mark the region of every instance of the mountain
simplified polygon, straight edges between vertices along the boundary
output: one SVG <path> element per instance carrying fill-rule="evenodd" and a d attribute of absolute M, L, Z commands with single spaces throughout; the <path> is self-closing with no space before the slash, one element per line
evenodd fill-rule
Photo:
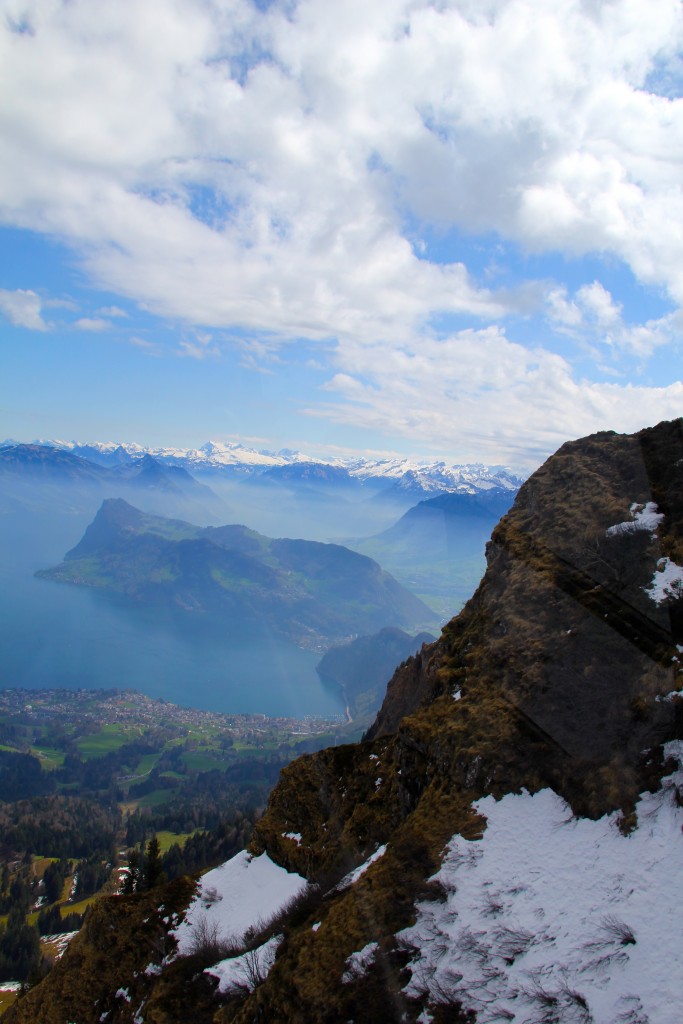
<path fill-rule="evenodd" d="M 508 492 L 511 500 L 522 481 L 505 467 L 468 464 L 448 466 L 443 460 L 420 463 L 406 459 L 368 459 L 359 457 L 320 459 L 284 448 L 277 452 L 260 451 L 235 443 L 210 442 L 196 449 L 164 447 L 147 448 L 134 443 L 42 441 L 35 444 L 80 457 L 99 468 L 111 471 L 100 492 L 101 497 L 121 497 L 152 512 L 206 524 L 234 520 L 246 522 L 266 535 L 305 536 L 315 540 L 345 542 L 343 537 L 364 537 L 379 532 L 418 501 L 445 493 L 482 493 L 494 489 Z M 144 498 L 125 486 L 129 473 L 132 477 L 147 456 L 170 472 L 184 471 L 211 488 L 212 496 L 195 488 L 181 496 L 167 486 L 147 487 Z M 79 511 L 95 514 L 89 497 L 54 493 L 46 503 L 41 493 L 15 495 L 0 475 L 0 511 L 13 511 L 16 501 L 70 509 L 76 496 Z M 445 607 L 450 595 L 446 589 L 437 608 L 441 616 L 453 611 L 454 604 Z"/>
<path fill-rule="evenodd" d="M 680 657 L 683 645 L 683 423 L 680 419 L 629 436 L 605 432 L 565 445 L 528 480 L 491 535 L 484 578 L 472 598 L 436 641 L 398 668 L 378 716 L 363 742 L 305 755 L 284 769 L 248 849 L 202 878 L 188 907 L 177 887 L 99 902 L 53 973 L 8 1011 L 6 1024 L 116 1022 L 250 1024 L 263 1021 L 374 1024 L 378 1022 L 678 1024 L 683 986 L 683 927 L 678 897 L 683 880 L 683 698 Z"/>
<path fill-rule="evenodd" d="M 136 461 L 141 455 L 145 454 L 143 450 L 137 446 L 124 446 L 120 444 L 112 445 L 105 445 L 97 444 L 75 444 L 70 449 L 73 454 L 92 462 L 106 466 L 112 466 L 129 464 Z"/>
<path fill-rule="evenodd" d="M 167 446 L 147 448 L 135 443 L 109 442 L 94 442 L 90 443 L 55 441 L 39 442 L 69 450 L 106 465 L 138 458 L 147 453 L 166 465 L 176 465 L 190 470 L 208 472 L 235 471 L 248 475 L 253 472 L 260 472 L 272 467 L 295 464 L 299 461 L 310 463 L 311 459 L 300 453 L 288 450 L 277 453 L 261 451 L 236 443 L 208 442 L 195 450 Z"/>
<path fill-rule="evenodd" d="M 109 442 L 35 441 L 35 445 L 44 445 L 83 457 L 106 466 L 126 463 L 148 454 L 164 465 L 178 466 L 191 472 L 226 478 L 257 477 L 267 473 L 271 480 L 291 484 L 299 481 L 348 482 L 347 475 L 368 492 L 384 491 L 386 498 L 405 503 L 447 492 L 476 493 L 494 488 L 516 492 L 524 479 L 508 467 L 477 464 L 455 464 L 450 466 L 443 461 L 419 462 L 403 458 L 369 459 L 355 456 L 346 458 L 316 459 L 301 452 L 285 449 L 275 452 L 254 449 L 237 443 L 209 442 L 196 449 L 165 447 L 146 448 L 136 443 Z"/>
<path fill-rule="evenodd" d="M 421 633 L 414 637 L 395 627 L 387 627 L 372 635 L 359 637 L 347 644 L 334 646 L 327 651 L 317 666 L 317 671 L 323 682 L 339 687 L 343 692 L 348 714 L 354 721 L 369 725 L 380 707 L 386 690 L 387 683 L 397 666 L 419 650 L 423 644 L 433 642 L 435 638 L 430 633 Z"/>
<path fill-rule="evenodd" d="M 345 467 L 317 462 L 297 462 L 288 465 L 275 467 L 268 469 L 258 478 L 260 483 L 265 484 L 273 483 L 287 485 L 307 486 L 313 489 L 320 487 L 335 490 L 357 489 L 361 486 L 359 482 Z"/>
<path fill-rule="evenodd" d="M 524 481 L 505 467 L 490 467 L 482 465 L 468 465 L 447 467 L 444 463 L 439 462 L 429 466 L 421 467 L 407 467 L 404 472 L 387 487 L 381 490 L 378 496 L 383 500 L 404 501 L 408 498 L 415 501 L 443 493 L 456 493 L 466 495 L 474 495 L 491 491 L 508 493 L 512 498 Z M 377 481 L 379 477 L 363 474 L 367 481 Z M 390 479 L 395 476 L 392 472 Z"/>
<path fill-rule="evenodd" d="M 54 510 L 56 506 L 90 505 L 94 497 L 115 496 L 130 497 L 144 493 L 148 502 L 152 503 L 152 511 L 170 511 L 176 514 L 185 514 L 200 511 L 205 515 L 226 514 L 228 509 L 224 502 L 207 486 L 198 482 L 184 468 L 163 464 L 146 452 L 133 457 L 120 446 L 95 461 L 85 457 L 85 450 L 91 455 L 101 455 L 95 446 L 82 446 L 71 451 L 41 444 L 20 445 L 0 447 L 0 502 L 33 508 L 42 504 Z"/>
<path fill-rule="evenodd" d="M 298 540 L 267 538 L 240 525 L 200 528 L 186 522 L 145 514 L 121 499 L 107 499 L 79 543 L 67 553 L 61 566 L 38 573 L 41 578 L 101 588 L 121 593 L 133 602 L 180 609 L 187 614 L 265 622 L 305 646 L 326 647 L 332 639 L 348 638 L 364 629 L 394 624 L 413 626 L 430 622 L 433 613 L 372 560 L 338 545 Z"/>
<path fill-rule="evenodd" d="M 66 482 L 90 485 L 103 482 L 107 477 L 107 472 L 103 468 L 69 452 L 37 444 L 19 444 L 0 448 L 0 479 L 25 477 L 49 483 Z"/>
<path fill-rule="evenodd" d="M 83 456 L 59 449 L 37 444 L 21 445 L 0 448 L 0 476 L 12 476 L 58 483 L 101 484 L 123 483 L 128 486 L 163 490 L 171 492 L 201 494 L 209 499 L 212 495 L 211 489 L 197 482 L 187 471 L 179 467 L 165 466 L 147 453 L 135 459 L 119 455 L 123 450 L 119 447 L 112 455 L 111 464 L 105 465 L 91 461 Z"/>
<path fill-rule="evenodd" d="M 473 493 L 444 493 L 420 502 L 411 508 L 389 528 L 374 536 L 346 541 L 350 547 L 375 559 L 445 618 L 469 598 L 482 576 L 485 566 L 484 554 L 486 543 L 496 522 L 511 506 L 516 492 L 499 487 Z"/>

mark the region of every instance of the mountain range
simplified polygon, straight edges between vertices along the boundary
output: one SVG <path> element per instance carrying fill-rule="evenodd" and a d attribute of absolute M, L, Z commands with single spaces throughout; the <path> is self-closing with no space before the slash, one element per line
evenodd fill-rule
<path fill-rule="evenodd" d="M 566 444 L 529 479 L 490 536 L 485 577 L 460 614 L 430 643 L 396 669 L 376 720 L 361 742 L 302 756 L 284 770 L 246 850 L 197 880 L 183 880 L 145 892 L 100 900 L 52 973 L 7 1011 L 7 1024 L 96 1024 L 233 1024 L 264 1022 L 464 1024 L 678 1024 L 683 986 L 683 922 L 678 895 L 683 884 L 683 679 L 683 421 L 674 420 L 629 436 L 606 431 Z"/>
<path fill-rule="evenodd" d="M 37 444 L 19 444 L 0 447 L 0 509 L 43 504 L 47 506 L 63 503 L 73 504 L 74 496 L 79 493 L 88 500 L 92 495 L 145 495 L 180 513 L 202 509 L 204 513 L 225 514 L 228 506 L 207 485 L 198 482 L 184 467 L 162 463 L 146 452 L 137 458 L 104 462 L 94 461 L 67 449 Z"/>
<path fill-rule="evenodd" d="M 468 596 L 484 570 L 483 549 L 496 519 L 511 505 L 521 480 L 500 467 L 427 465 L 417 467 L 405 460 L 347 460 L 347 464 L 312 461 L 296 452 L 260 453 L 234 445 L 206 445 L 199 453 L 157 448 L 154 454 L 132 445 L 62 445 L 37 444 L 0 446 L 0 515 L 33 513 L 55 523 L 57 517 L 90 519 L 103 498 L 120 497 L 150 513 L 178 518 L 205 525 L 238 521 L 270 536 L 297 536 L 340 543 L 375 559 L 431 606 L 444 621 Z M 398 525 L 397 518 L 420 502 L 427 503 Z"/>
<path fill-rule="evenodd" d="M 61 566 L 39 572 L 40 578 L 99 588 L 123 594 L 130 602 L 175 608 L 191 616 L 211 616 L 218 624 L 225 619 L 266 623 L 304 646 L 324 649 L 330 642 L 389 625 L 415 627 L 434 621 L 434 613 L 369 558 L 339 545 L 300 540 L 271 539 L 240 525 L 201 528 L 182 521 L 146 514 L 121 499 L 106 499 L 79 543 L 67 553 Z"/>
<path fill-rule="evenodd" d="M 146 448 L 135 443 L 103 442 L 86 443 L 51 440 L 32 442 L 32 447 L 39 445 L 66 452 L 104 466 L 119 466 L 133 463 L 147 454 L 163 465 L 183 468 L 194 474 L 243 477 L 269 475 L 270 479 L 288 482 L 320 480 L 344 486 L 350 479 L 371 489 L 391 488 L 397 499 L 407 495 L 412 499 L 448 492 L 474 493 L 492 488 L 503 489 L 515 493 L 523 479 L 507 467 L 476 464 L 448 465 L 442 461 L 422 463 L 397 458 L 369 459 L 358 457 L 328 460 L 318 459 L 285 448 L 277 452 L 259 451 L 237 443 L 208 442 L 197 450 L 167 447 Z M 6 440 L 0 448 L 15 447 L 18 442 Z"/>

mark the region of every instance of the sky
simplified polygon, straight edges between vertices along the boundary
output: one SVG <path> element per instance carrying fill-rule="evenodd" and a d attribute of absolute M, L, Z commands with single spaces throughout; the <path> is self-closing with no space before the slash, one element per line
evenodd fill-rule
<path fill-rule="evenodd" d="M 296 448 L 322 456 L 387 453 L 534 468 L 566 440 L 603 429 L 631 431 L 683 413 L 683 7 L 678 0 L 361 0 L 144 0 L 0 0 L 0 438 L 57 438 L 196 447 L 209 440 L 236 440 L 264 449 Z"/>

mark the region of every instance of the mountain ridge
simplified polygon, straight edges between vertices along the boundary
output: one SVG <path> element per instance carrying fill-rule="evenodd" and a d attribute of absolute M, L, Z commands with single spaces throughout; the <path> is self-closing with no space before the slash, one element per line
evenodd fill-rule
<path fill-rule="evenodd" d="M 454 491 L 471 493 L 496 487 L 515 492 L 524 480 L 509 467 L 470 463 L 449 465 L 442 460 L 423 461 L 387 457 L 382 459 L 353 456 L 328 459 L 311 457 L 300 452 L 283 449 L 278 452 L 261 451 L 236 443 L 209 442 L 197 449 L 162 447 L 145 447 L 135 443 L 107 442 L 41 441 L 31 444 L 62 450 L 105 465 L 127 465 L 147 455 L 166 465 L 180 467 L 193 472 L 219 473 L 229 471 L 245 475 L 275 472 L 271 478 L 276 479 L 278 470 L 284 472 L 284 481 L 297 479 L 297 475 L 312 477 L 325 474 L 325 467 L 333 476 L 336 469 L 342 482 L 345 470 L 351 479 L 376 488 L 390 487 L 395 497 L 421 497 Z M 18 442 L 5 441 L 0 446 L 0 450 Z"/>
<path fill-rule="evenodd" d="M 207 484 L 199 482 L 183 467 L 163 464 L 147 452 L 134 459 L 120 458 L 115 451 L 111 460 L 95 461 L 73 450 L 37 444 L 17 444 L 0 447 L 0 496 L 30 505 L 42 496 L 46 505 L 55 507 L 59 504 L 72 507 L 79 502 L 89 504 L 97 495 L 138 496 L 138 500 L 156 501 L 176 510 L 191 513 L 200 509 L 211 514 L 228 514 L 228 506 Z"/>

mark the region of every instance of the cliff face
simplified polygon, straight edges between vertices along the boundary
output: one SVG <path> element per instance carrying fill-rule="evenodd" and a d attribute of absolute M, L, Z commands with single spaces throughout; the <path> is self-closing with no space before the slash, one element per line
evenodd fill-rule
<path fill-rule="evenodd" d="M 575 814 L 594 818 L 619 808 L 625 832 L 633 825 L 637 793 L 656 786 L 664 768 L 660 745 L 681 734 L 681 700 L 664 698 L 681 687 L 677 645 L 683 643 L 678 598 L 654 599 L 653 581 L 670 562 L 683 563 L 683 432 L 680 420 L 629 437 L 604 433 L 566 445 L 524 485 L 514 506 L 495 529 L 487 551 L 487 572 L 475 596 L 435 643 L 400 667 L 389 685 L 384 704 L 364 743 L 302 759 L 286 769 L 257 830 L 257 843 L 281 863 L 310 877 L 337 873 L 386 844 L 386 852 L 350 891 L 323 900 L 319 930 L 291 934 L 265 984 L 255 991 L 235 1019 L 246 1022 L 274 1012 L 274 1019 L 297 1019 L 297 1006 L 305 1006 L 309 1020 L 372 1020 L 365 1006 L 383 999 L 385 1020 L 419 1012 L 401 992 L 403 961 L 395 933 L 410 923 L 426 878 L 439 866 L 445 843 L 456 833 L 472 838 L 484 825 L 471 806 L 480 797 L 550 787 L 567 800 Z M 338 989 L 349 955 L 376 942 L 381 952 L 372 969 Z M 288 833 L 302 834 L 299 846 L 284 837 Z M 386 1009 L 386 991 L 392 991 L 394 1011 Z"/>
<path fill-rule="evenodd" d="M 595 819 L 615 810 L 614 834 L 638 831 L 637 794 L 659 788 L 661 776 L 673 770 L 662 745 L 683 735 L 679 655 L 683 637 L 678 566 L 683 565 L 683 427 L 679 420 L 626 437 L 605 432 L 564 446 L 522 487 L 514 506 L 495 529 L 487 551 L 487 572 L 475 595 L 437 641 L 397 669 L 377 719 L 364 742 L 303 757 L 284 770 L 254 837 L 251 851 L 307 878 L 313 885 L 296 906 L 260 934 L 262 942 L 281 935 L 274 965 L 252 985 L 228 991 L 216 1005 L 216 1022 L 297 1021 L 469 1021 L 479 1005 L 462 986 L 450 1002 L 431 982 L 415 983 L 421 941 L 408 931 L 427 906 L 451 905 L 458 915 L 457 891 L 429 881 L 456 840 L 483 849 L 487 821 L 476 800 L 550 788 L 570 804 L 566 815 Z M 591 1015 L 588 991 L 584 1016 L 559 1013 L 536 1019 L 565 1021 L 613 1019 Z M 455 954 L 445 939 L 442 955 L 464 962 L 473 950 Z M 524 954 L 523 948 L 506 956 L 510 963 Z M 17 1008 L 10 1022 L 28 1020 Z M 513 1015 L 480 1019 L 527 1020 Z M 622 1020 L 655 1021 L 644 1014 Z M 583 1004 L 567 997 L 577 1014 Z M 364 863 L 363 873 L 346 874 Z"/>

